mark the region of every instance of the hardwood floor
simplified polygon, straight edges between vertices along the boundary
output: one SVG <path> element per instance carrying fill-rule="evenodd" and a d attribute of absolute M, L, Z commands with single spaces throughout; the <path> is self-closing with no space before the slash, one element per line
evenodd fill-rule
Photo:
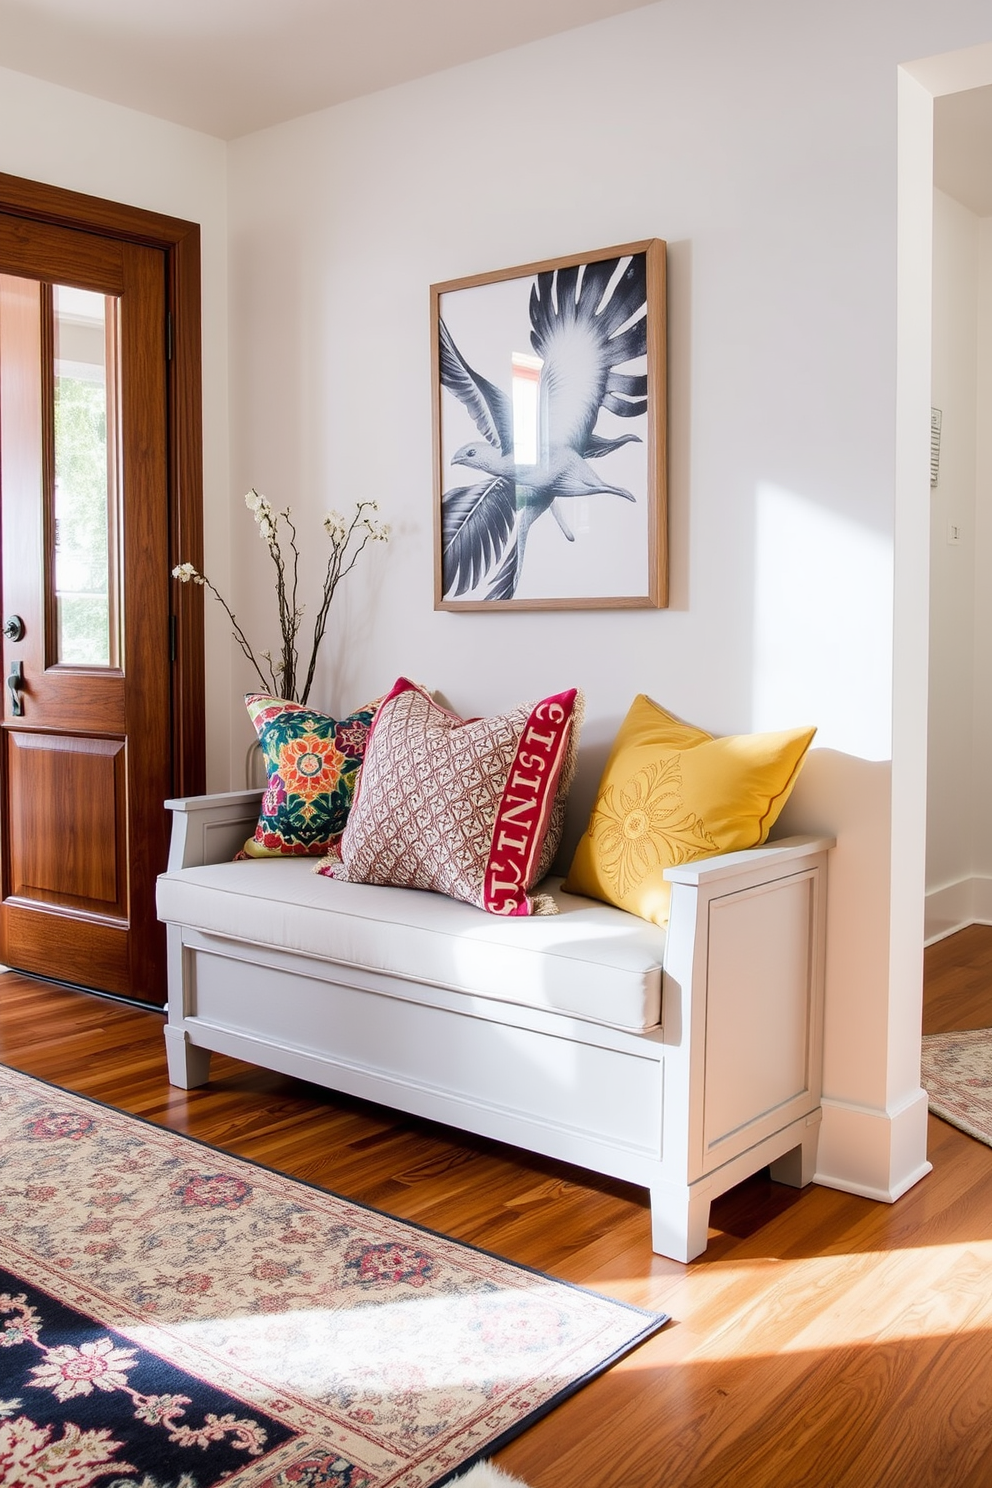
<path fill-rule="evenodd" d="M 10 974 L 0 975 L 0 1062 L 582 1285 L 672 1314 L 666 1329 L 502 1450 L 497 1464 L 537 1488 L 869 1488 L 990 1488 L 992 1474 L 992 1150 L 930 1117 L 931 1175 L 891 1207 L 814 1186 L 798 1194 L 759 1175 L 714 1203 L 709 1250 L 687 1268 L 650 1252 L 646 1195 L 635 1189 L 346 1099 L 215 1055 L 210 1087 L 186 1093 L 167 1084 L 160 1015 Z M 925 1030 L 992 1025 L 992 929 L 973 926 L 927 951 Z"/>

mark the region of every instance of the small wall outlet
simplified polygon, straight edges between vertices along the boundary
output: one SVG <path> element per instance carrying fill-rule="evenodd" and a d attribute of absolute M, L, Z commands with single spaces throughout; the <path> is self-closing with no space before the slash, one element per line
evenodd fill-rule
<path fill-rule="evenodd" d="M 963 529 L 960 523 L 952 521 L 948 521 L 947 528 L 947 545 L 960 545 L 963 540 Z"/>

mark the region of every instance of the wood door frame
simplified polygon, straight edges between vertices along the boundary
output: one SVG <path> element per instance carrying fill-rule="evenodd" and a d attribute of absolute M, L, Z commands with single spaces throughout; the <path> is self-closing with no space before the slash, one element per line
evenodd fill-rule
<path fill-rule="evenodd" d="M 170 567 L 187 560 L 203 571 L 203 510 L 200 229 L 195 223 L 0 172 L 0 213 L 87 231 L 163 250 L 166 262 L 166 306 L 171 318 L 171 356 L 167 363 L 168 481 Z M 172 734 L 173 792 L 179 796 L 202 794 L 205 788 L 205 689 L 203 595 L 199 585 L 174 585 L 169 608 L 175 619 L 175 654 L 172 666 Z"/>

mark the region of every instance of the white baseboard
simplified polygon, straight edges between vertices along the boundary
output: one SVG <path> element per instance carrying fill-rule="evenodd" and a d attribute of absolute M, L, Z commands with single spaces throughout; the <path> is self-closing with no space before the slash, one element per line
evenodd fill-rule
<path fill-rule="evenodd" d="M 975 875 L 927 892 L 925 902 L 924 944 L 929 945 L 971 924 L 992 924 L 992 877 Z"/>
<path fill-rule="evenodd" d="M 919 1088 L 900 1108 L 891 1112 L 857 1106 L 825 1097 L 821 1100 L 823 1113 L 814 1181 L 818 1184 L 884 1202 L 893 1202 L 929 1172 L 932 1166 L 926 1158 L 928 1104 L 926 1092 Z"/>

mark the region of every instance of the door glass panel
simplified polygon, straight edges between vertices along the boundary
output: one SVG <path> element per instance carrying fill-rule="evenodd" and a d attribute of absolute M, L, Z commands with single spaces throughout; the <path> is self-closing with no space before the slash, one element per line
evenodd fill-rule
<path fill-rule="evenodd" d="M 117 301 L 114 297 L 57 284 L 53 288 L 54 334 L 54 577 L 57 662 L 93 666 L 117 666 L 118 660 L 116 610 L 115 515 L 117 508 Z"/>

